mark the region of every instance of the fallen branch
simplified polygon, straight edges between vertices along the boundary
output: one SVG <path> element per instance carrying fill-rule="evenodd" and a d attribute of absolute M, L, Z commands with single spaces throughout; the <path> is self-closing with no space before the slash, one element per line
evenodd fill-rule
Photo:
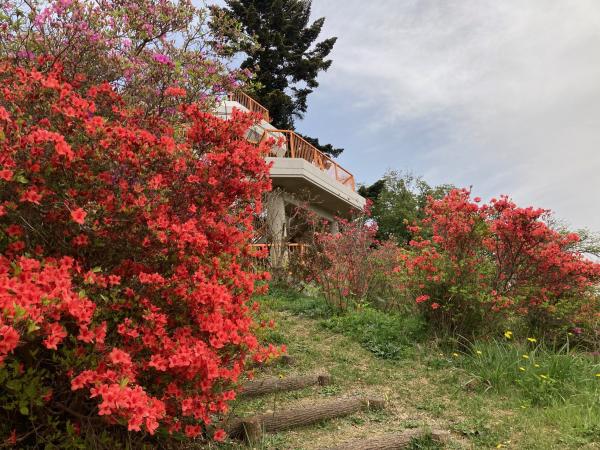
<path fill-rule="evenodd" d="M 309 386 L 318 385 L 324 386 L 331 383 L 331 375 L 324 373 L 318 374 L 283 377 L 285 378 L 274 377 L 251 381 L 247 382 L 241 386 L 239 396 L 244 397 L 250 397 L 268 394 L 276 392 L 281 392 L 301 389 Z"/>

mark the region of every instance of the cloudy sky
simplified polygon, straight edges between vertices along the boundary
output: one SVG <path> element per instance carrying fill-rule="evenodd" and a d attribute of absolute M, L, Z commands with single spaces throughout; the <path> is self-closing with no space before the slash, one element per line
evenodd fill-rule
<path fill-rule="evenodd" d="M 323 37 L 338 36 L 331 69 L 319 78 L 321 85 L 310 98 L 307 117 L 296 127 L 301 131 L 346 149 L 340 160 L 363 183 L 373 182 L 389 169 L 407 170 L 422 176 L 431 184 L 452 183 L 458 186 L 472 186 L 475 193 L 487 199 L 506 192 L 519 203 L 550 208 L 573 226 L 600 230 L 600 0 L 313 0 L 313 15 L 327 17 Z"/>

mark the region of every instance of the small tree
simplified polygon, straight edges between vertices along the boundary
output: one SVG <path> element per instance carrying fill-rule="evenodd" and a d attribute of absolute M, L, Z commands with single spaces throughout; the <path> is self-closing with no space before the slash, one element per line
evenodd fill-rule
<path fill-rule="evenodd" d="M 402 245 L 407 245 L 412 237 L 408 227 L 416 221 L 424 219 L 428 197 L 443 198 L 453 187 L 448 185 L 443 185 L 432 187 L 420 177 L 408 174 L 391 171 L 371 186 L 362 186 L 358 192 L 363 196 L 370 199 L 373 203 L 371 210 L 372 218 L 378 225 L 378 232 L 377 236 L 379 240 L 393 239 Z"/>
<path fill-rule="evenodd" d="M 319 253 L 314 264 L 315 278 L 322 288 L 328 302 L 338 310 L 343 311 L 357 302 L 365 299 L 369 289 L 373 266 L 370 259 L 377 229 L 374 223 L 363 217 L 352 221 L 340 220 L 340 232 L 335 234 L 327 233 L 319 233 L 316 237 Z"/>

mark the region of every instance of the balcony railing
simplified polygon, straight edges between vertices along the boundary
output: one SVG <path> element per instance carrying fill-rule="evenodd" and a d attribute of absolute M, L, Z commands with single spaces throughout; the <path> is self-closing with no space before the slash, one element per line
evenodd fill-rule
<path fill-rule="evenodd" d="M 251 251 L 255 254 L 259 254 L 263 252 L 266 254 L 266 251 L 275 248 L 281 251 L 286 251 L 292 254 L 302 256 L 306 253 L 308 246 L 307 244 L 299 243 L 282 243 L 278 244 L 250 244 Z"/>
<path fill-rule="evenodd" d="M 326 173 L 331 177 L 341 183 L 355 191 L 355 180 L 353 175 L 337 163 L 332 159 L 293 131 L 289 130 L 269 130 L 264 134 L 274 136 L 272 134 L 283 135 L 285 139 L 285 153 L 277 151 L 277 147 L 274 148 L 272 156 L 288 158 L 299 158 L 304 159 Z"/>
<path fill-rule="evenodd" d="M 254 113 L 260 113 L 266 122 L 270 122 L 270 118 L 268 109 L 263 106 L 251 97 L 243 92 L 239 90 L 229 94 L 229 99 L 236 102 L 240 104 L 250 111 Z"/>
<path fill-rule="evenodd" d="M 283 137 L 285 140 L 284 147 L 276 146 L 272 149 L 271 156 L 289 158 L 299 158 L 304 159 L 326 173 L 332 178 L 355 191 L 355 180 L 353 175 L 333 160 L 297 134 L 290 130 L 283 130 L 265 129 L 261 138 L 260 134 L 249 137 L 250 141 L 256 143 L 264 139 L 271 137 L 279 140 Z M 261 114 L 264 120 L 270 123 L 270 118 L 269 111 L 263 106 L 251 97 L 240 90 L 229 94 L 229 99 L 240 104 L 252 112 Z"/>
<path fill-rule="evenodd" d="M 258 271 L 268 271 L 272 269 L 285 267 L 291 264 L 297 264 L 303 262 L 308 249 L 308 245 L 300 243 L 281 243 L 277 244 L 253 244 L 250 246 L 252 267 Z"/>

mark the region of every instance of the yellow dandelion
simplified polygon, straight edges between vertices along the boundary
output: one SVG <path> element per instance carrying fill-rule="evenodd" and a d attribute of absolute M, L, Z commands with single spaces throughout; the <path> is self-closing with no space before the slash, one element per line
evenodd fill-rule
<path fill-rule="evenodd" d="M 519 367 L 520 372 L 521 371 L 525 371 L 526 369 L 523 367 Z"/>
<path fill-rule="evenodd" d="M 525 405 L 521 405 L 520 408 L 522 409 L 526 409 L 527 407 Z"/>
<path fill-rule="evenodd" d="M 537 339 L 529 337 L 528 336 L 527 340 L 532 343 L 536 343 L 537 341 Z"/>
<path fill-rule="evenodd" d="M 600 373 L 596 373 L 595 375 L 596 377 L 600 377 Z"/>
<path fill-rule="evenodd" d="M 513 336 L 513 332 L 509 330 L 508 330 L 504 332 L 504 337 L 507 339 L 512 339 Z"/>
<path fill-rule="evenodd" d="M 534 364 L 534 367 L 538 368 L 541 366 L 538 364 Z"/>
<path fill-rule="evenodd" d="M 522 357 L 524 359 L 529 359 L 529 355 L 525 354 L 523 354 Z"/>
<path fill-rule="evenodd" d="M 460 355 L 457 353 L 452 353 L 452 356 L 457 357 Z"/>
<path fill-rule="evenodd" d="M 475 352 L 479 355 L 483 354 L 482 353 L 482 351 L 478 350 Z"/>
<path fill-rule="evenodd" d="M 548 376 L 543 374 L 542 375 L 541 373 L 540 378 L 544 379 L 548 379 Z"/>

